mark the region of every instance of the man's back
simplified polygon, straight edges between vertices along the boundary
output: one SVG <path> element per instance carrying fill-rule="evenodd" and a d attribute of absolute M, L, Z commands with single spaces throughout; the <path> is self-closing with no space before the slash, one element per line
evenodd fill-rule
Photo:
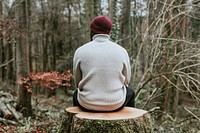
<path fill-rule="evenodd" d="M 79 88 L 78 93 L 78 100 L 82 106 L 88 109 L 94 110 L 102 110 L 107 111 L 114 110 L 122 106 L 125 100 L 126 96 L 126 90 L 124 85 L 129 83 L 131 73 L 130 68 L 129 58 L 127 53 L 125 49 L 118 45 L 110 41 L 109 40 L 109 36 L 104 34 L 100 34 L 93 36 L 94 40 L 84 45 L 77 50 L 75 54 L 74 61 L 74 74 L 76 82 L 77 87 Z"/>

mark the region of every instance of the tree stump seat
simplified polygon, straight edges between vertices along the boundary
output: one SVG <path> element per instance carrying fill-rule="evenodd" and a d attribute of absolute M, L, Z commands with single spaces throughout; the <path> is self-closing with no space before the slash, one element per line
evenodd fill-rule
<path fill-rule="evenodd" d="M 128 107 L 124 107 L 124 108 L 118 111 L 112 112 L 86 112 L 82 110 L 78 107 L 67 107 L 66 110 L 63 122 L 61 127 L 62 131 L 60 132 L 69 133 L 149 133 L 153 132 L 152 124 L 150 115 L 147 111 L 135 108 Z"/>

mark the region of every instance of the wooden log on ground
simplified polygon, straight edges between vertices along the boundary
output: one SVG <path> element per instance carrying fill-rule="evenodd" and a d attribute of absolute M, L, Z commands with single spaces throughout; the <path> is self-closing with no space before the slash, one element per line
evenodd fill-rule
<path fill-rule="evenodd" d="M 22 118 L 22 114 L 19 112 L 17 112 L 15 108 L 9 104 L 6 104 L 7 107 L 17 121 L 21 118 Z"/>
<path fill-rule="evenodd" d="M 70 107 L 66 109 L 65 118 L 62 123 L 60 132 L 67 133 L 152 133 L 153 131 L 152 123 L 150 115 L 147 111 L 139 109 L 127 107 L 124 107 L 122 110 L 114 112 L 86 112 L 77 107 Z"/>
<path fill-rule="evenodd" d="M 0 101 L 0 113 L 1 111 L 5 119 L 12 119 L 13 118 L 13 114 L 10 112 L 6 105 L 4 101 L 5 101 L 4 98 L 1 98 Z"/>
<path fill-rule="evenodd" d="M 2 117 L 6 119 L 9 119 L 10 120 L 14 118 L 18 121 L 22 116 L 22 114 L 16 111 L 15 107 L 14 106 L 15 100 L 13 96 L 7 92 L 1 91 L 0 92 L 0 117 Z"/>
<path fill-rule="evenodd" d="M 5 119 L 0 117 L 0 122 L 8 124 L 16 125 L 20 124 L 14 121 Z"/>

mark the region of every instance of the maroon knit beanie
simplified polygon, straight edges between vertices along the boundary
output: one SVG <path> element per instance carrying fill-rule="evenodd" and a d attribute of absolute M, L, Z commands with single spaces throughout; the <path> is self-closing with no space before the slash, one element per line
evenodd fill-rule
<path fill-rule="evenodd" d="M 90 24 L 90 28 L 92 32 L 100 34 L 109 34 L 112 28 L 112 22 L 108 17 L 104 16 L 98 16 L 94 18 Z"/>

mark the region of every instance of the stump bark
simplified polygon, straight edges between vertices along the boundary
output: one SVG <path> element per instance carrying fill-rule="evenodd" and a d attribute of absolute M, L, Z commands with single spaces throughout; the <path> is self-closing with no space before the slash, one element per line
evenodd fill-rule
<path fill-rule="evenodd" d="M 114 112 L 86 112 L 77 107 L 69 107 L 68 109 L 67 107 L 65 114 L 65 118 L 62 123 L 61 128 L 62 130 L 59 132 L 68 133 L 152 133 L 153 131 L 152 123 L 150 115 L 147 111 L 135 108 L 125 107 L 122 110 Z"/>

